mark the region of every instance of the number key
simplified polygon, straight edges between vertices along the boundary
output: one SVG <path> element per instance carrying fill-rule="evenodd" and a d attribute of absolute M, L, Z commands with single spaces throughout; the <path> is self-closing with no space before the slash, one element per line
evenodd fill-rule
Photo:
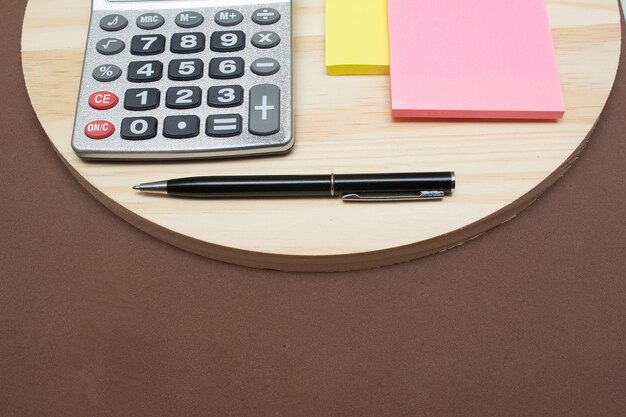
<path fill-rule="evenodd" d="M 125 109 L 135 111 L 151 110 L 159 107 L 160 97 L 160 91 L 155 88 L 148 88 L 144 89 L 128 89 L 125 94 L 124 105 Z"/>
<path fill-rule="evenodd" d="M 202 52 L 205 47 L 205 35 L 202 33 L 180 33 L 172 35 L 170 47 L 171 52 L 179 54 L 188 54 Z"/>
<path fill-rule="evenodd" d="M 243 50 L 245 47 L 245 35 L 243 31 L 215 31 L 211 36 L 210 49 L 215 52 L 230 52 Z"/>
<path fill-rule="evenodd" d="M 222 108 L 240 106 L 243 102 L 243 88 L 238 85 L 230 85 L 226 86 L 210 87 L 208 94 L 208 106 Z"/>
<path fill-rule="evenodd" d="M 162 78 L 163 64 L 158 61 L 144 61 L 142 62 L 132 62 L 129 64 L 127 77 L 129 81 L 134 82 L 146 82 L 157 81 Z"/>
<path fill-rule="evenodd" d="M 172 87 L 167 90 L 166 97 L 166 107 L 173 109 L 188 109 L 200 106 L 202 98 L 202 90 L 198 87 Z"/>
<path fill-rule="evenodd" d="M 211 78 L 218 79 L 230 79 L 242 77 L 244 74 L 244 60 L 240 57 L 236 57 L 232 58 L 215 58 L 210 61 L 209 68 L 209 74 Z"/>
<path fill-rule="evenodd" d="M 153 138 L 156 136 L 158 123 L 157 119 L 153 117 L 137 117 L 133 118 L 126 118 L 122 120 L 121 131 L 121 138 L 129 140 L 144 140 Z"/>
<path fill-rule="evenodd" d="M 136 55 L 154 55 L 159 54 L 164 52 L 165 48 L 165 37 L 162 35 L 137 35 L 132 38 L 131 45 L 131 54 Z"/>
<path fill-rule="evenodd" d="M 196 80 L 202 77 L 204 73 L 203 62 L 199 59 L 190 59 L 188 60 L 172 60 L 169 65 L 168 76 L 171 80 L 180 81 Z"/>

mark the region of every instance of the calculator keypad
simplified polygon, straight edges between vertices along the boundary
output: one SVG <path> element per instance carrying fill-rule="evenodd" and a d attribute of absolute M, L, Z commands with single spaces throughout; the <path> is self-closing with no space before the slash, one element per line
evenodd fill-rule
<path fill-rule="evenodd" d="M 150 12 L 138 10 L 111 12 L 94 10 L 85 60 L 85 70 L 82 82 L 73 140 L 73 148 L 82 158 L 144 158 L 154 159 L 216 157 L 288 152 L 293 143 L 292 125 L 291 44 L 291 6 L 289 2 L 261 5 L 248 5 L 235 8 L 206 7 L 193 10 L 160 9 Z"/>

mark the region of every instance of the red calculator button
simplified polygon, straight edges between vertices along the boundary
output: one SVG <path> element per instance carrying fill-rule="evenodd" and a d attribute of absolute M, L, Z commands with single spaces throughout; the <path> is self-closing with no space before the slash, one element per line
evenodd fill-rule
<path fill-rule="evenodd" d="M 92 94 L 89 98 L 89 103 L 91 107 L 97 110 L 107 110 L 112 108 L 116 106 L 119 101 L 118 97 L 114 94 L 110 92 L 104 91 L 100 91 Z"/>
<path fill-rule="evenodd" d="M 115 132 L 115 128 L 113 124 L 107 121 L 103 120 L 97 120 L 89 123 L 85 127 L 84 131 L 87 136 L 92 139 L 99 140 L 107 138 L 111 136 Z"/>

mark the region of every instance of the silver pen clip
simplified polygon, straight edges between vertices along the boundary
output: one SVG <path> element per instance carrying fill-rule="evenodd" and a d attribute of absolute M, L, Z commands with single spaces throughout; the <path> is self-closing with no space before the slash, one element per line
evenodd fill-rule
<path fill-rule="evenodd" d="M 343 195 L 342 200 L 346 202 L 382 202 L 405 201 L 442 200 L 446 194 L 442 191 L 420 191 L 415 193 L 397 194 L 375 193 L 352 193 Z"/>

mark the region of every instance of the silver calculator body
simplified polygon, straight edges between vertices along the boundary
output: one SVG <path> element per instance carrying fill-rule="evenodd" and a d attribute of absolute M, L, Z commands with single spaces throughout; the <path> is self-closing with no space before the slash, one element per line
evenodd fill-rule
<path fill-rule="evenodd" d="M 292 25 L 290 0 L 153 0 L 92 0 L 92 12 L 72 140 L 72 147 L 78 156 L 88 159 L 178 159 L 246 156 L 289 152 L 294 143 L 292 91 Z"/>

